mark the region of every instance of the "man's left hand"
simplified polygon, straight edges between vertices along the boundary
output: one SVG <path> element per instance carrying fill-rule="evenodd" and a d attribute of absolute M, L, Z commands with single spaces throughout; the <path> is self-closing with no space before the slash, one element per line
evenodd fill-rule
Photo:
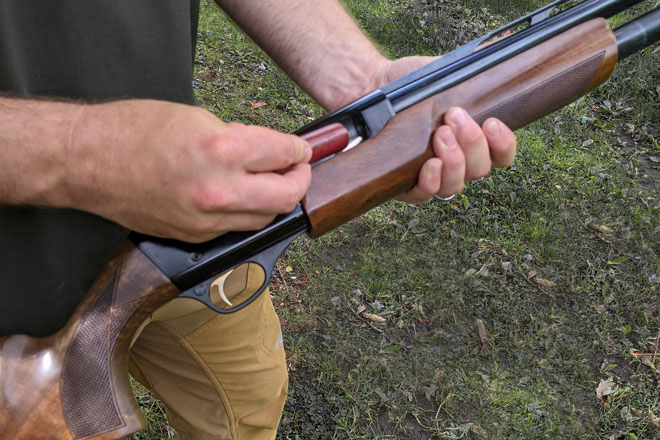
<path fill-rule="evenodd" d="M 436 157 L 432 158 L 425 162 L 420 171 L 417 185 L 409 191 L 400 195 L 397 199 L 410 203 L 423 203 L 433 196 L 448 197 L 461 191 L 467 182 L 486 176 L 491 168 L 503 168 L 511 165 L 515 157 L 516 139 L 512 131 L 503 123 L 495 118 L 486 119 L 481 127 L 474 121 L 466 111 L 458 107 L 452 107 L 445 113 L 444 124 L 436 130 L 433 137 L 433 149 Z M 389 62 L 382 67 L 375 79 L 376 88 L 386 84 L 434 60 L 432 57 L 409 57 Z"/>

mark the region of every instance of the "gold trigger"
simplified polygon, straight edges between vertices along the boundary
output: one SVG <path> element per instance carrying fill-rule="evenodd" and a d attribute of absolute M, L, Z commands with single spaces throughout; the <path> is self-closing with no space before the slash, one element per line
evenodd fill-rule
<path fill-rule="evenodd" d="M 226 295 L 224 290 L 224 286 L 227 278 L 231 272 L 227 272 L 229 273 L 224 274 L 212 282 L 210 288 L 210 292 L 212 296 L 215 291 L 225 303 L 231 307 L 233 307 L 233 305 L 229 300 Z"/>

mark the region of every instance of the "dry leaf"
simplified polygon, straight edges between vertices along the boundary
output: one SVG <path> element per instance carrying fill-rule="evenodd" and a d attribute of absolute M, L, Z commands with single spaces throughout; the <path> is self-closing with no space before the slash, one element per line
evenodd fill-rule
<path fill-rule="evenodd" d="M 251 107 L 254 108 L 263 107 L 261 106 L 265 106 L 268 104 L 265 102 L 258 102 L 256 103 L 251 103 Z"/>
<path fill-rule="evenodd" d="M 475 320 L 479 335 L 482 346 L 481 345 L 480 355 L 486 355 L 488 351 L 488 342 L 492 341 L 492 337 L 486 330 L 482 320 L 478 318 Z"/>
<path fill-rule="evenodd" d="M 549 280 L 544 279 L 540 278 L 536 278 L 535 281 L 539 286 L 548 288 L 553 287 L 556 285 L 555 283 Z"/>
<path fill-rule="evenodd" d="M 660 374 L 660 367 L 656 366 L 655 361 L 655 354 L 645 353 L 641 353 L 631 350 L 631 355 L 642 363 L 650 368 L 656 373 Z"/>
<path fill-rule="evenodd" d="M 341 308 L 342 302 L 342 298 L 338 296 L 334 297 L 330 300 L 330 301 L 333 306 L 337 308 Z"/>
<path fill-rule="evenodd" d="M 378 323 L 382 323 L 386 322 L 386 319 L 384 317 L 377 315 L 368 313 L 364 313 L 363 316 L 368 320 L 372 322 Z"/>
<path fill-rule="evenodd" d="M 491 341 L 492 337 L 486 330 L 482 320 L 477 318 L 476 320 L 475 320 L 479 335 L 481 343 L 486 343 Z"/>
<path fill-rule="evenodd" d="M 598 232 L 605 234 L 613 234 L 614 232 L 612 229 L 607 226 L 603 225 L 597 225 L 591 224 L 593 225 L 590 225 L 592 229 L 596 230 Z"/>
<path fill-rule="evenodd" d="M 489 275 L 489 271 L 487 266 L 485 265 L 483 265 L 479 271 L 475 274 L 481 276 L 486 277 Z"/>
<path fill-rule="evenodd" d="M 614 383 L 611 377 L 606 380 L 601 380 L 597 388 L 596 393 L 597 398 L 602 400 L 606 396 L 612 394 L 614 391 Z"/>
<path fill-rule="evenodd" d="M 366 307 L 362 305 L 359 305 L 357 309 L 357 314 L 361 314 L 365 309 L 366 311 Z"/>

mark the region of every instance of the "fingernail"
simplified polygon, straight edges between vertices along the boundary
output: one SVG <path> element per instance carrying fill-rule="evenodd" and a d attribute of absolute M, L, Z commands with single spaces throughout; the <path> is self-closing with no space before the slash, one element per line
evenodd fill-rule
<path fill-rule="evenodd" d="M 311 158 L 312 154 L 312 150 L 310 145 L 299 137 L 297 136 L 293 136 L 294 140 L 294 145 L 295 149 L 294 156 L 294 163 L 298 163 L 302 161 L 308 162 Z"/>
<path fill-rule="evenodd" d="M 442 133 L 441 134 L 440 139 L 440 143 L 442 147 L 448 150 L 450 150 L 456 147 L 456 141 L 452 131 L 450 130 L 446 130 Z"/>
<path fill-rule="evenodd" d="M 451 113 L 450 117 L 451 121 L 457 125 L 463 125 L 467 120 L 467 116 L 464 110 L 460 109 L 456 109 Z"/>
<path fill-rule="evenodd" d="M 500 132 L 500 127 L 499 123 L 495 120 L 491 119 L 484 124 L 484 129 L 487 135 L 491 136 L 495 136 L 499 134 Z"/>

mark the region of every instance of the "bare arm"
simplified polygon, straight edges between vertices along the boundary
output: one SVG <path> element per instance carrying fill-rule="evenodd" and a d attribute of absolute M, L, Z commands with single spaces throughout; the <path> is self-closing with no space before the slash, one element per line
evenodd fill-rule
<path fill-rule="evenodd" d="M 342 4 L 335 0 L 216 0 L 217 4 L 249 35 L 255 40 L 291 78 L 325 108 L 332 111 L 374 89 L 374 79 L 378 77 L 389 61 L 373 44 L 355 23 Z"/>
<path fill-rule="evenodd" d="M 268 54 L 282 69 L 326 109 L 333 110 L 431 61 L 429 57 L 413 57 L 392 61 L 383 56 L 359 28 L 338 0 L 215 0 Z M 406 202 L 422 203 L 433 195 L 447 196 L 460 191 L 466 182 L 486 175 L 492 167 L 509 166 L 514 158 L 516 145 L 515 136 L 505 125 L 493 120 L 485 121 L 483 130 L 470 117 L 458 118 L 463 112 L 451 110 L 446 114 L 444 126 L 440 127 L 434 138 L 435 157 L 427 161 L 421 169 L 416 187 L 399 197 Z"/>
<path fill-rule="evenodd" d="M 290 211 L 306 191 L 310 178 L 309 159 L 311 152 L 308 145 L 294 136 L 279 133 L 265 128 L 223 123 L 205 110 L 191 106 L 151 100 L 128 100 L 94 105 L 25 99 L 0 98 L 0 204 L 33 205 L 74 208 L 102 216 L 139 232 L 189 241 L 204 241 L 230 230 L 257 229 L 266 225 L 276 214 Z"/>
<path fill-rule="evenodd" d="M 82 107 L 70 103 L 4 98 L 0 98 L 0 205 L 12 204 L 65 205 L 63 192 L 66 178 L 66 170 L 63 165 L 66 161 L 66 150 L 74 123 Z M 40 127 L 36 130 L 34 121 L 38 121 Z"/>

